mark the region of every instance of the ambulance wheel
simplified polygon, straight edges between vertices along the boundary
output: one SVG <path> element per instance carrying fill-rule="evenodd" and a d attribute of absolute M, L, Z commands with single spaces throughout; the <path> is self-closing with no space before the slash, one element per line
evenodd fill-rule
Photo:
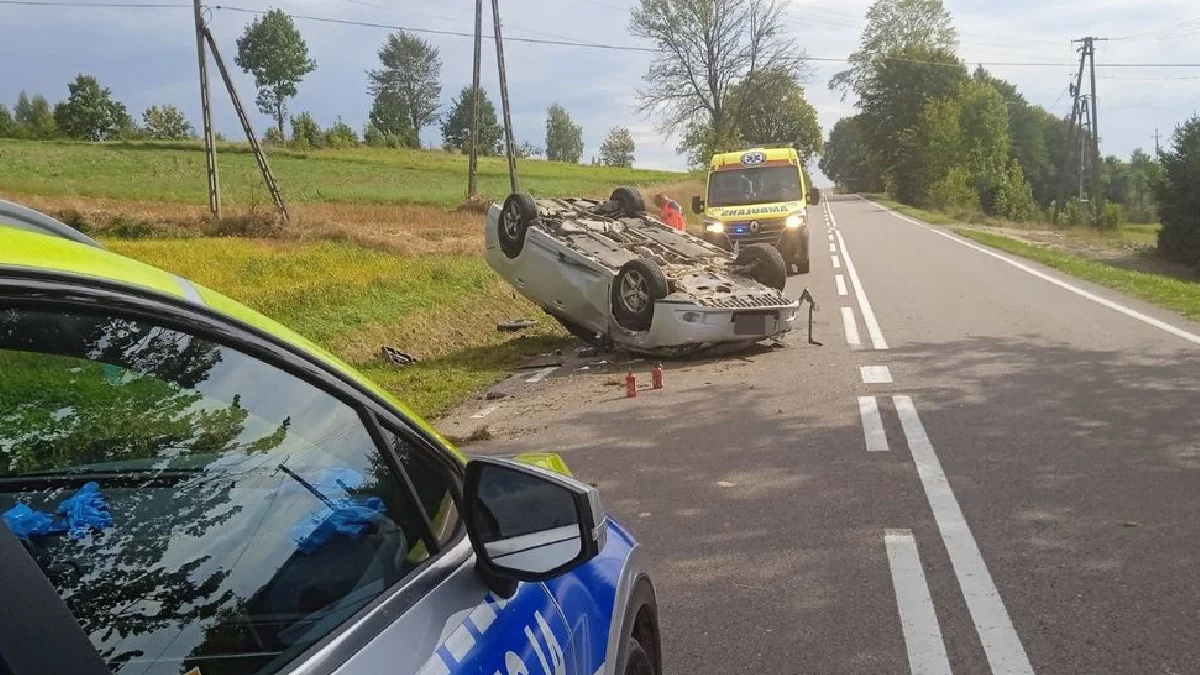
<path fill-rule="evenodd" d="M 514 193 L 509 195 L 505 202 L 499 218 L 498 237 L 501 250 L 505 256 L 511 259 L 517 258 L 523 249 L 526 233 L 529 226 L 535 222 L 538 216 L 537 204 L 528 193 Z"/>

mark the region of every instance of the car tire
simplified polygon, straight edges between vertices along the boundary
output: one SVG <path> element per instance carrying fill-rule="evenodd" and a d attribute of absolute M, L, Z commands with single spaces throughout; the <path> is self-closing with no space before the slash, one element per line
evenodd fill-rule
<path fill-rule="evenodd" d="M 653 661 L 647 652 L 635 638 L 629 637 L 627 647 L 627 657 L 624 671 L 622 675 L 657 675 Z"/>
<path fill-rule="evenodd" d="M 631 217 L 645 214 L 646 210 L 645 201 L 640 191 L 632 187 L 619 187 L 615 189 L 610 197 L 610 201 L 617 202 L 620 206 L 620 211 L 626 215 Z"/>
<path fill-rule="evenodd" d="M 655 303 L 669 294 L 669 283 L 661 267 L 650 259 L 638 258 L 624 264 L 614 279 L 612 287 L 612 307 L 614 317 L 621 326 L 629 330 L 641 331 L 650 329 L 655 309 Z"/>
<path fill-rule="evenodd" d="M 751 278 L 762 284 L 780 291 L 784 290 L 787 280 L 788 267 L 778 249 L 768 244 L 750 244 L 741 248 L 734 262 L 735 265 L 746 267 Z"/>
<path fill-rule="evenodd" d="M 537 205 L 532 196 L 526 193 L 512 193 L 506 199 L 499 217 L 498 230 L 498 239 L 501 250 L 507 258 L 516 259 L 522 252 L 528 227 L 536 221 L 538 217 Z"/>

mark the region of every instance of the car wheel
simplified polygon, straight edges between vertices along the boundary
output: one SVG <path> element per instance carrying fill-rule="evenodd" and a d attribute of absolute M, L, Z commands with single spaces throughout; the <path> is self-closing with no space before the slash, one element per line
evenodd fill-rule
<path fill-rule="evenodd" d="M 505 201 L 499 219 L 498 239 L 500 247 L 505 256 L 511 259 L 518 257 L 523 249 L 527 229 L 538 217 L 537 206 L 531 195 L 524 193 L 512 193 Z"/>
<path fill-rule="evenodd" d="M 788 268 L 779 250 L 768 244 L 752 244 L 742 247 L 733 264 L 746 268 L 747 274 L 757 282 L 775 289 L 782 291 L 786 285 Z"/>
<path fill-rule="evenodd" d="M 628 640 L 626 664 L 623 675 L 656 675 L 653 662 L 649 655 L 639 642 L 631 636 Z"/>
<path fill-rule="evenodd" d="M 618 187 L 613 192 L 609 201 L 617 202 L 620 206 L 621 212 L 628 216 L 637 216 L 646 213 L 645 201 L 640 191 L 632 187 Z"/>
<path fill-rule="evenodd" d="M 661 267 L 652 260 L 640 258 L 628 262 L 622 267 L 614 280 L 612 290 L 613 314 L 619 324 L 629 330 L 647 330 L 651 327 L 656 301 L 669 295 L 669 284 Z"/>

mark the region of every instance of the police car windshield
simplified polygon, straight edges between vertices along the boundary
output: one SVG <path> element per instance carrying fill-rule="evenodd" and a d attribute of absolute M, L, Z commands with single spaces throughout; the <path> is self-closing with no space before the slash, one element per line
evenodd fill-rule
<path fill-rule="evenodd" d="M 714 172 L 710 180 L 707 204 L 712 207 L 735 206 L 790 201 L 798 201 L 802 199 L 799 171 L 795 166 L 747 168 Z"/>

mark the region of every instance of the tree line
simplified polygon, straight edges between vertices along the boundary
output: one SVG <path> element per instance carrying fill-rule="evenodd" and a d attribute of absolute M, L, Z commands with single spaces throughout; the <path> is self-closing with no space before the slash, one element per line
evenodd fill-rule
<path fill-rule="evenodd" d="M 481 155 L 502 154 L 504 134 L 487 91 L 464 87 L 443 115 L 441 108 L 441 59 L 437 46 L 401 30 L 389 35 L 378 52 L 379 66 L 365 72 L 372 104 L 361 134 L 340 119 L 324 129 L 309 111 L 290 114 L 290 102 L 298 95 L 300 83 L 318 67 L 292 18 L 278 8 L 252 20 L 237 41 L 236 64 L 255 79 L 257 109 L 273 121 L 262 137 L 269 144 L 309 148 L 338 148 L 365 144 L 372 147 L 419 148 L 421 130 L 439 124 L 444 150 L 460 152 L 468 151 L 472 105 L 478 97 L 479 132 L 478 150 Z M 149 107 L 137 121 L 94 76 L 81 74 L 68 86 L 69 98 L 52 106 L 44 96 L 21 93 L 12 111 L 0 104 L 0 136 L 37 140 L 64 138 L 92 141 L 139 140 L 195 140 L 196 131 L 179 108 L 171 105 Z M 544 148 L 525 141 L 514 149 L 523 157 L 543 156 L 552 161 L 579 163 L 584 152 L 583 130 L 557 102 L 548 107 Z M 594 162 L 619 167 L 632 166 L 637 149 L 632 135 L 626 127 L 611 127 Z"/>
<path fill-rule="evenodd" d="M 1061 160 L 1069 154 L 1070 122 L 1028 102 L 1014 86 L 980 67 L 971 72 L 957 54 L 958 34 L 941 0 L 878 0 L 868 10 L 859 48 L 850 58 L 849 67 L 831 78 L 830 89 L 857 97 L 858 114 L 838 121 L 832 130 L 819 166 L 840 188 L 857 192 L 885 192 L 911 206 L 986 214 L 1017 221 L 1048 219 L 1063 180 Z M 1086 212 L 1075 197 L 1064 201 L 1060 216 L 1064 224 L 1113 226 L 1126 219 L 1144 222 L 1156 220 L 1158 201 L 1153 187 L 1162 177 L 1162 165 L 1139 148 L 1128 160 L 1107 156 L 1101 164 L 1102 189 L 1107 204 L 1099 223 L 1084 223 Z"/>

